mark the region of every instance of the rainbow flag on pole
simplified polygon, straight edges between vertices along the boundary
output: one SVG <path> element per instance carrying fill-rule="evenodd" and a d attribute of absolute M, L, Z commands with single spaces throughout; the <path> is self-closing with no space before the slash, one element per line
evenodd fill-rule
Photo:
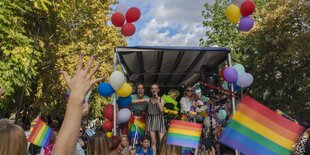
<path fill-rule="evenodd" d="M 170 123 L 167 135 L 167 139 L 166 143 L 172 145 L 182 146 L 185 147 L 198 148 L 200 138 L 202 130 L 202 124 L 200 124 L 189 122 L 182 121 L 176 120 L 171 120 Z"/>
<path fill-rule="evenodd" d="M 36 117 L 31 123 L 30 131 L 31 133 L 33 129 L 36 124 L 36 123 L 39 118 L 40 117 Z"/>
<path fill-rule="evenodd" d="M 53 130 L 49 127 L 46 124 L 42 119 L 38 119 L 36 122 L 36 124 L 33 129 L 31 133 L 28 138 L 28 141 L 32 143 L 33 144 L 40 146 L 45 147 L 49 144 L 51 136 L 52 136 Z"/>
<path fill-rule="evenodd" d="M 220 142 L 230 147 L 238 150 L 242 153 L 246 155 L 290 155 L 294 145 L 298 139 L 303 130 L 303 127 L 277 114 L 273 111 L 261 104 L 257 101 L 246 95 L 238 106 L 235 114 L 228 125 L 224 130 L 220 138 Z"/>

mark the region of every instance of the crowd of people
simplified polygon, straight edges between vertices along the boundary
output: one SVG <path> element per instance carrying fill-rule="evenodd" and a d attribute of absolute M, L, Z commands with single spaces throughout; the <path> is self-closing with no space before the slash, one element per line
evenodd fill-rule
<path fill-rule="evenodd" d="M 49 154 L 62 155 L 72 154 L 81 155 L 87 154 L 92 155 L 182 155 L 189 155 L 193 154 L 197 155 L 225 155 L 234 154 L 235 151 L 217 143 L 217 139 L 229 120 L 231 109 L 229 98 L 231 97 L 226 94 L 209 96 L 207 97 L 196 91 L 189 85 L 185 87 L 182 98 L 178 90 L 172 89 L 166 94 L 160 95 L 160 89 L 158 84 L 152 84 L 150 88 L 150 96 L 145 95 L 145 90 L 143 84 L 137 84 L 135 92 L 132 96 L 132 103 L 130 107 L 132 112 L 132 116 L 129 123 L 122 126 L 127 129 L 115 136 L 108 137 L 106 132 L 99 128 L 96 129 L 96 125 L 87 127 L 81 126 L 83 118 L 88 114 L 89 106 L 82 103 L 84 98 L 93 85 L 104 78 L 92 78 L 102 62 L 100 62 L 91 70 L 90 70 L 95 59 L 93 56 L 83 69 L 83 55 L 81 54 L 78 61 L 78 65 L 74 76 L 70 77 L 67 72 L 61 71 L 70 90 L 70 94 L 63 122 L 58 133 L 54 132 L 49 145 L 43 148 L 37 147 L 32 144 L 27 143 L 27 136 L 23 128 L 18 125 L 11 123 L 9 119 L 4 118 L 0 119 L 0 155 L 15 155 L 36 154 L 51 155 Z M 167 133 L 169 126 L 169 121 L 173 119 L 203 124 L 203 128 L 198 149 L 169 145 L 166 143 Z M 294 155 L 309 155 L 310 143 L 309 137 L 310 131 L 308 128 L 297 144 L 294 150 Z M 4 93 L 1 89 L 0 96 Z"/>

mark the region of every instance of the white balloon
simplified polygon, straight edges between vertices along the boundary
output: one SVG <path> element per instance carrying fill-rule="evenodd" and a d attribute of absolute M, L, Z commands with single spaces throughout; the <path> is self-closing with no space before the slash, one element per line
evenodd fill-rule
<path fill-rule="evenodd" d="M 232 4 L 233 3 L 239 7 L 241 6 L 241 4 L 246 0 L 232 0 Z"/>
<path fill-rule="evenodd" d="M 126 81 L 125 77 L 123 73 L 119 71 L 114 71 L 110 76 L 109 82 L 112 87 L 114 90 L 118 90 L 125 82 Z"/>
<path fill-rule="evenodd" d="M 249 86 L 253 83 L 253 79 L 254 80 L 252 75 L 248 73 L 244 73 L 238 77 L 237 85 L 244 88 Z"/>
<path fill-rule="evenodd" d="M 129 120 L 131 116 L 131 111 L 127 108 L 123 108 L 125 109 L 120 109 L 122 110 L 118 111 L 118 116 L 117 114 L 118 118 L 117 116 L 118 120 L 118 123 L 121 124 L 129 121 Z"/>
<path fill-rule="evenodd" d="M 116 7 L 116 11 L 114 12 L 120 12 L 121 13 L 125 16 L 128 9 L 126 5 L 122 4 L 120 4 Z"/>

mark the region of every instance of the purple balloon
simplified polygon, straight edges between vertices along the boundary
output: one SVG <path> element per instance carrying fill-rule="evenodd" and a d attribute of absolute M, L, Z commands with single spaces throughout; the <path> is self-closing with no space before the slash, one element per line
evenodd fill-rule
<path fill-rule="evenodd" d="M 246 16 L 248 17 L 242 17 L 238 25 L 238 29 L 242 31 L 248 31 L 252 28 L 254 24 L 254 19 L 250 16 Z"/>
<path fill-rule="evenodd" d="M 225 68 L 224 72 L 224 76 L 227 81 L 230 82 L 236 82 L 238 79 L 238 73 L 236 69 L 232 67 L 228 67 L 226 68 Z"/>

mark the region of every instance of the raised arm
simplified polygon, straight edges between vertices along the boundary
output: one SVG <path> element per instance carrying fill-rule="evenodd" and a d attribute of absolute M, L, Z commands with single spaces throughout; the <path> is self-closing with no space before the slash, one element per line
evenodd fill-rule
<path fill-rule="evenodd" d="M 147 102 L 149 102 L 150 99 L 148 98 L 143 98 L 145 99 L 140 99 L 132 100 L 132 103 L 135 104 L 139 104 L 142 103 L 140 104 Z"/>
<path fill-rule="evenodd" d="M 91 71 L 90 70 L 94 60 L 94 55 L 83 70 L 82 66 L 83 60 L 83 55 L 81 54 L 79 58 L 76 73 L 71 79 L 66 71 L 61 71 L 67 84 L 69 88 L 71 93 L 69 98 L 65 115 L 63 123 L 60 130 L 55 144 L 54 151 L 54 155 L 71 155 L 75 153 L 75 148 L 77 143 L 81 121 L 84 111 L 87 106 L 83 105 L 83 100 L 87 93 L 90 89 L 93 84 L 98 82 L 102 80 L 103 78 L 96 79 L 92 79 L 92 77 L 100 66 L 101 62 Z"/>

